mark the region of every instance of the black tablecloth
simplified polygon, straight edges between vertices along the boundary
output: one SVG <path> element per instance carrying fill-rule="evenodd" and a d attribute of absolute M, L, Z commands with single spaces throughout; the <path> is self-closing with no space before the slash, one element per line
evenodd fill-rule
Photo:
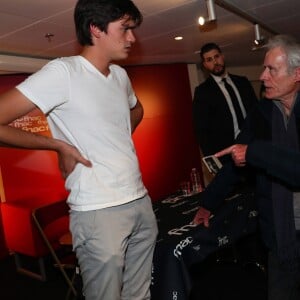
<path fill-rule="evenodd" d="M 152 300 L 187 300 L 191 289 L 191 279 L 188 271 L 189 267 L 204 260 L 210 254 L 225 246 L 229 245 L 236 241 L 243 236 L 256 231 L 257 227 L 257 212 L 253 194 L 249 193 L 237 194 L 224 201 L 224 203 L 211 219 L 209 228 L 206 228 L 202 225 L 197 226 L 190 224 L 196 212 L 201 204 L 201 193 L 187 197 L 177 196 L 170 197 L 158 202 L 153 205 L 157 220 L 159 229 L 159 234 L 154 255 L 153 265 L 151 290 Z"/>

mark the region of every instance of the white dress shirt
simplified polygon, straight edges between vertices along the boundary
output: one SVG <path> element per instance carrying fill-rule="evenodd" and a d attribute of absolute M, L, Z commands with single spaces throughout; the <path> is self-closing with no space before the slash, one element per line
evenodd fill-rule
<path fill-rule="evenodd" d="M 236 113 L 233 106 L 232 101 L 228 92 L 224 85 L 223 78 L 226 78 L 227 83 L 231 85 L 236 95 L 244 118 L 246 117 L 246 111 L 244 106 L 237 88 L 234 84 L 229 75 L 227 73 L 224 77 L 216 76 L 212 74 L 211 75 L 218 85 L 223 93 L 227 102 L 230 111 L 233 119 L 234 133 L 235 138 L 236 138 L 240 131 L 238 124 Z"/>

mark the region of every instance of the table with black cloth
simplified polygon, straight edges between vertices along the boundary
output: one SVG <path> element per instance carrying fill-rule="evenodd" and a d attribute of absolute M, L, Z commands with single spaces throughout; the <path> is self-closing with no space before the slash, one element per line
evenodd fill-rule
<path fill-rule="evenodd" d="M 222 248 L 234 243 L 242 237 L 252 233 L 257 230 L 258 215 L 253 193 L 251 192 L 244 192 L 225 199 L 224 203 L 210 220 L 210 225 L 207 229 L 202 225 L 196 226 L 191 223 L 197 211 L 201 204 L 201 193 L 187 196 L 171 196 L 153 204 L 153 208 L 158 222 L 159 233 L 155 250 L 153 263 L 151 293 L 151 300 L 188 300 L 191 289 L 191 278 L 189 272 L 189 268 L 194 264 L 201 262 L 209 255 L 217 251 Z"/>

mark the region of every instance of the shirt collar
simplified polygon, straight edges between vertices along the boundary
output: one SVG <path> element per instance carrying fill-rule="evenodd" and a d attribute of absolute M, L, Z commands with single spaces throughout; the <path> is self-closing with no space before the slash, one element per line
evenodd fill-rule
<path fill-rule="evenodd" d="M 228 74 L 227 72 L 222 78 L 222 76 L 218 76 L 211 74 L 210 74 L 215 81 L 219 84 L 222 84 L 222 81 L 225 77 L 227 80 L 227 78 L 231 79 L 230 78 Z"/>

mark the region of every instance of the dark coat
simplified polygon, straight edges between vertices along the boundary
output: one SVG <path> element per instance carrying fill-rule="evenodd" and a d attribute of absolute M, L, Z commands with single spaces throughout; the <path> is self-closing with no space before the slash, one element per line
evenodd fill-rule
<path fill-rule="evenodd" d="M 234 140 L 234 131 L 232 115 L 231 114 L 224 95 L 220 88 L 213 78 L 210 75 L 206 80 L 195 89 L 193 105 L 193 119 L 195 132 L 197 140 L 204 155 L 211 155 L 233 144 Z M 230 77 L 234 83 L 238 90 L 247 113 L 258 102 L 253 87 L 246 77 L 239 76 L 230 74 Z"/>
<path fill-rule="evenodd" d="M 262 236 L 265 243 L 270 249 L 277 250 L 279 246 L 278 239 L 283 236 L 289 237 L 294 236 L 296 232 L 294 227 L 285 227 L 288 223 L 294 225 L 292 209 L 292 192 L 299 191 L 300 185 L 300 154 L 299 150 L 287 148 L 287 146 L 275 144 L 272 140 L 272 110 L 278 109 L 274 103 L 270 100 L 261 100 L 257 106 L 247 117 L 242 131 L 238 137 L 236 143 L 248 144 L 246 159 L 249 168 L 254 167 L 256 176 L 256 194 L 258 206 Z M 203 206 L 213 211 L 221 204 L 224 198 L 229 194 L 240 179 L 240 174 L 244 168 L 238 168 L 234 166 L 232 162 L 227 162 L 212 182 L 207 188 L 203 196 Z M 282 186 L 290 192 L 290 195 L 281 201 L 274 201 L 272 193 L 272 183 L 275 182 Z M 298 137 L 298 143 L 300 139 L 300 95 L 299 95 L 293 111 Z M 286 245 L 286 252 L 290 245 Z"/>

